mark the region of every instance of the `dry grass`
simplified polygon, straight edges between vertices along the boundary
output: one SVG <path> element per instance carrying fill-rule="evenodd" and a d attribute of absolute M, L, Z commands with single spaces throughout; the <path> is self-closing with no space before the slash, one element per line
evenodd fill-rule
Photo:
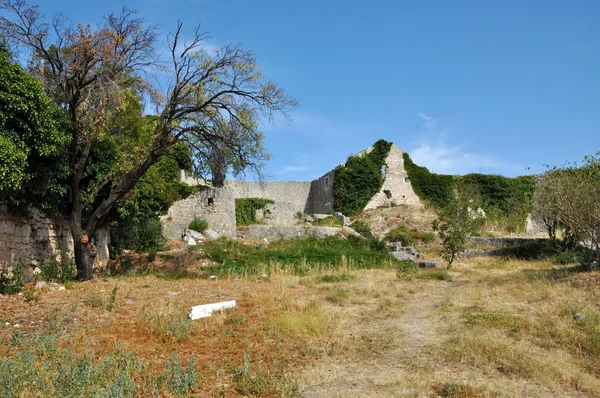
<path fill-rule="evenodd" d="M 411 280 L 397 280 L 394 270 L 348 270 L 298 277 L 279 273 L 269 280 L 243 279 L 190 279 L 168 280 L 147 276 L 99 279 L 90 283 L 76 283 L 73 288 L 60 292 L 44 291 L 36 301 L 26 301 L 24 296 L 0 296 L 0 356 L 15 353 L 10 338 L 16 332 L 29 335 L 50 334 L 60 335 L 60 347 L 80 352 L 89 349 L 98 357 L 110 353 L 118 342 L 124 351 L 133 351 L 148 364 L 144 372 L 158 377 L 164 370 L 164 363 L 176 352 L 184 365 L 193 357 L 201 380 L 196 396 L 245 396 L 370 397 L 427 396 L 456 397 L 572 396 L 600 396 L 600 273 L 580 273 L 542 261 L 532 262 L 482 258 L 458 262 L 450 272 L 424 271 Z M 236 299 L 239 307 L 191 323 L 184 316 L 192 305 Z"/>

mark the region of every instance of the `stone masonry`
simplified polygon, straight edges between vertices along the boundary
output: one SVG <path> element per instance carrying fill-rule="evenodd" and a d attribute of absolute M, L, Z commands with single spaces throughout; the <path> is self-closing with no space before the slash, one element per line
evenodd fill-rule
<path fill-rule="evenodd" d="M 10 213 L 6 205 L 0 205 L 0 271 L 9 272 L 15 265 L 22 264 L 36 267 L 49 257 L 53 257 L 60 260 L 63 256 L 72 259 L 74 255 L 73 240 L 68 221 L 64 219 L 51 219 L 44 216 L 42 212 L 34 208 L 30 208 L 25 216 L 17 216 Z M 106 231 L 102 230 L 98 234 L 98 242 L 94 242 L 97 248 L 97 254 L 95 266 L 103 266 L 108 259 L 108 239 Z"/>
<path fill-rule="evenodd" d="M 267 205 L 264 212 L 258 215 L 262 222 L 269 225 L 292 225 L 298 222 L 297 214 L 322 214 L 333 210 L 333 186 L 335 169 L 310 182 L 252 182 L 236 180 L 227 182 L 224 188 L 209 188 L 206 181 L 195 178 L 184 171 L 181 172 L 183 182 L 195 185 L 206 185 L 208 190 L 173 204 L 166 216 L 161 217 L 164 236 L 169 239 L 180 239 L 190 222 L 196 217 L 205 219 L 211 228 L 223 236 L 236 237 L 235 210 L 235 199 L 246 198 L 260 198 L 273 200 L 274 204 Z M 382 189 L 366 205 L 365 210 L 396 204 L 420 205 L 419 199 L 413 190 L 404 167 L 403 151 L 393 143 L 386 159 L 385 180 Z M 354 156 L 361 156 L 373 149 L 369 148 Z"/>

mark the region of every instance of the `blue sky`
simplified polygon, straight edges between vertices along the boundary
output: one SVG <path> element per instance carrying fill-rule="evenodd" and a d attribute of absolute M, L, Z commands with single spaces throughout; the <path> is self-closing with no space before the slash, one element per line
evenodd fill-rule
<path fill-rule="evenodd" d="M 512 176 L 543 171 L 545 165 L 560 165 L 567 161 L 576 161 L 600 149 L 600 0 L 467 1 L 366 1 L 185 0 L 108 0 L 91 2 L 79 0 L 38 0 L 42 13 L 49 15 L 61 11 L 75 22 L 96 23 L 103 14 L 118 11 L 124 5 L 137 9 L 148 22 L 160 24 L 166 45 L 166 35 L 180 19 L 190 33 L 199 22 L 211 37 L 205 44 L 213 47 L 235 42 L 255 52 L 266 77 L 272 79 L 300 101 L 300 106 L 292 112 L 292 122 L 264 126 L 267 150 L 273 155 L 266 170 L 269 180 L 310 180 L 321 175 L 380 138 L 392 141 L 410 154 L 416 162 L 436 172 L 458 174 L 473 172 L 494 173 Z"/>

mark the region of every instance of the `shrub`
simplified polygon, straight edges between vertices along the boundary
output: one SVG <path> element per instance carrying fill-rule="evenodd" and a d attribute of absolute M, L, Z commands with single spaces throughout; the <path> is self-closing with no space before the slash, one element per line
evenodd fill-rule
<path fill-rule="evenodd" d="M 162 250 L 165 241 L 162 235 L 162 226 L 158 218 L 152 218 L 143 220 L 139 222 L 119 223 L 112 223 L 110 230 L 111 239 L 109 247 L 111 257 L 116 258 L 123 249 L 130 249 L 139 252 L 154 252 Z"/>
<path fill-rule="evenodd" d="M 235 202 L 236 222 L 238 226 L 243 225 L 248 225 L 253 224 L 257 222 L 256 217 L 256 211 L 265 208 L 267 204 L 271 204 L 275 203 L 272 200 L 259 198 L 243 198 L 241 199 L 236 199 Z"/>
<path fill-rule="evenodd" d="M 435 235 L 433 232 L 429 232 L 422 235 L 422 240 L 426 243 L 430 243 L 434 241 L 435 239 Z"/>
<path fill-rule="evenodd" d="M 359 233 L 363 233 L 370 232 L 370 228 L 369 227 L 365 222 L 360 220 L 356 220 L 349 226 L 357 232 Z"/>
<path fill-rule="evenodd" d="M 187 315 L 182 312 L 178 306 L 168 304 L 162 311 L 151 313 L 145 306 L 140 312 L 139 318 L 146 332 L 160 341 L 164 343 L 179 343 L 187 340 L 191 334 L 194 325 Z"/>
<path fill-rule="evenodd" d="M 62 258 L 60 261 L 55 258 L 49 257 L 44 259 L 40 267 L 40 278 L 46 281 L 57 281 L 63 283 L 67 281 L 75 280 L 77 272 L 76 267 L 73 261 Z"/>
<path fill-rule="evenodd" d="M 380 191 L 384 181 L 384 177 L 381 171 L 392 144 L 384 140 L 379 140 L 373 145 L 373 149 L 370 153 L 359 156 L 351 156 L 346 163 L 335 170 L 333 186 L 334 205 L 333 206 L 335 211 L 339 211 L 347 215 L 352 215 L 362 210 L 373 196 Z"/>
<path fill-rule="evenodd" d="M 202 219 L 196 218 L 189 224 L 188 228 L 195 231 L 200 232 L 204 232 L 207 228 L 208 230 L 208 222 Z"/>
<path fill-rule="evenodd" d="M 24 283 L 24 275 L 25 267 L 23 263 L 17 263 L 13 268 L 12 273 L 0 272 L 0 294 L 15 294 L 19 293 Z"/>
<path fill-rule="evenodd" d="M 577 250 L 568 250 L 557 254 L 554 258 L 554 263 L 563 265 L 568 264 L 578 264 L 582 265 L 584 262 L 584 255 L 581 251 Z"/>
<path fill-rule="evenodd" d="M 410 232 L 403 226 L 398 226 L 387 233 L 384 239 L 389 242 L 400 242 L 404 246 L 411 246 L 414 241 L 414 235 Z"/>

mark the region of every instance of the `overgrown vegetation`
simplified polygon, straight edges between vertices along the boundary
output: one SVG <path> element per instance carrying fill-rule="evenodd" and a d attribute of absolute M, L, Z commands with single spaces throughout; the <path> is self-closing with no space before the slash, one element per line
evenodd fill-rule
<path fill-rule="evenodd" d="M 51 257 L 46 258 L 41 264 L 39 277 L 43 280 L 48 281 L 55 281 L 65 283 L 63 282 L 74 280 L 77 272 L 74 262 L 62 255 L 61 260 Z"/>
<path fill-rule="evenodd" d="M 235 204 L 236 222 L 238 226 L 243 226 L 257 223 L 256 214 L 257 210 L 262 210 L 269 204 L 275 203 L 272 200 L 260 198 L 242 198 L 240 199 L 235 199 Z"/>
<path fill-rule="evenodd" d="M 371 231 L 370 227 L 368 226 L 366 222 L 360 220 L 356 220 L 350 224 L 350 227 L 359 233 L 366 233 Z"/>
<path fill-rule="evenodd" d="M 5 272 L 4 270 L 0 271 L 0 294 L 17 294 L 21 289 L 25 281 L 25 274 L 24 276 L 25 267 L 23 263 L 18 263 L 12 268 L 12 272 Z"/>
<path fill-rule="evenodd" d="M 365 239 L 351 235 L 346 239 L 336 236 L 329 236 L 324 238 L 308 237 L 310 238 L 273 242 L 267 245 L 249 245 L 234 241 L 218 240 L 205 243 L 203 249 L 209 259 L 220 264 L 210 271 L 220 275 L 239 276 L 247 276 L 269 274 L 275 271 L 283 271 L 298 275 L 304 275 L 314 271 L 325 271 L 341 269 L 354 269 L 377 268 L 392 266 L 397 261 L 390 256 L 385 243 L 374 239 Z"/>
<path fill-rule="evenodd" d="M 208 222 L 202 219 L 196 218 L 188 225 L 188 229 L 192 230 L 203 233 L 207 228 L 208 230 Z"/>
<path fill-rule="evenodd" d="M 413 229 L 410 230 L 404 226 L 401 225 L 396 227 L 391 230 L 385 235 L 384 240 L 391 242 L 400 242 L 404 246 L 412 246 L 416 239 L 424 243 L 432 243 L 435 239 L 435 235 L 431 232 L 424 232 Z"/>
<path fill-rule="evenodd" d="M 5 397 L 41 396 L 48 397 L 73 397 L 78 396 L 115 397 L 158 396 L 158 391 L 167 391 L 174 396 L 182 397 L 187 396 L 199 386 L 198 374 L 194 368 L 194 361 L 190 360 L 187 366 L 183 365 L 176 354 L 165 361 L 163 372 L 157 376 L 150 375 L 146 369 L 151 364 L 141 359 L 133 352 L 127 352 L 118 344 L 108 352 L 97 352 L 90 347 L 82 352 L 77 352 L 69 348 L 63 348 L 58 339 L 52 336 L 26 337 L 16 335 L 11 339 L 10 351 L 0 358 L 0 396 Z"/>
<path fill-rule="evenodd" d="M 382 169 L 392 144 L 384 140 L 379 140 L 373 146 L 373 150 L 369 153 L 349 157 L 346 163 L 335 170 L 333 186 L 334 203 L 333 206 L 335 211 L 338 211 L 346 215 L 353 215 L 362 210 L 373 196 L 380 191 L 385 178 L 382 173 Z"/>
<path fill-rule="evenodd" d="M 456 190 L 464 186 L 475 186 L 480 196 L 480 206 L 485 211 L 487 219 L 496 221 L 509 232 L 515 232 L 524 228 L 526 218 L 530 211 L 535 180 L 535 176 L 521 176 L 514 178 L 503 177 L 499 175 L 471 174 L 463 176 L 456 176 L 431 173 L 426 167 L 418 166 L 413 162 L 408 153 L 404 152 L 404 165 L 411 181 L 412 187 L 421 200 L 432 203 L 439 208 L 444 208 L 452 201 Z"/>

